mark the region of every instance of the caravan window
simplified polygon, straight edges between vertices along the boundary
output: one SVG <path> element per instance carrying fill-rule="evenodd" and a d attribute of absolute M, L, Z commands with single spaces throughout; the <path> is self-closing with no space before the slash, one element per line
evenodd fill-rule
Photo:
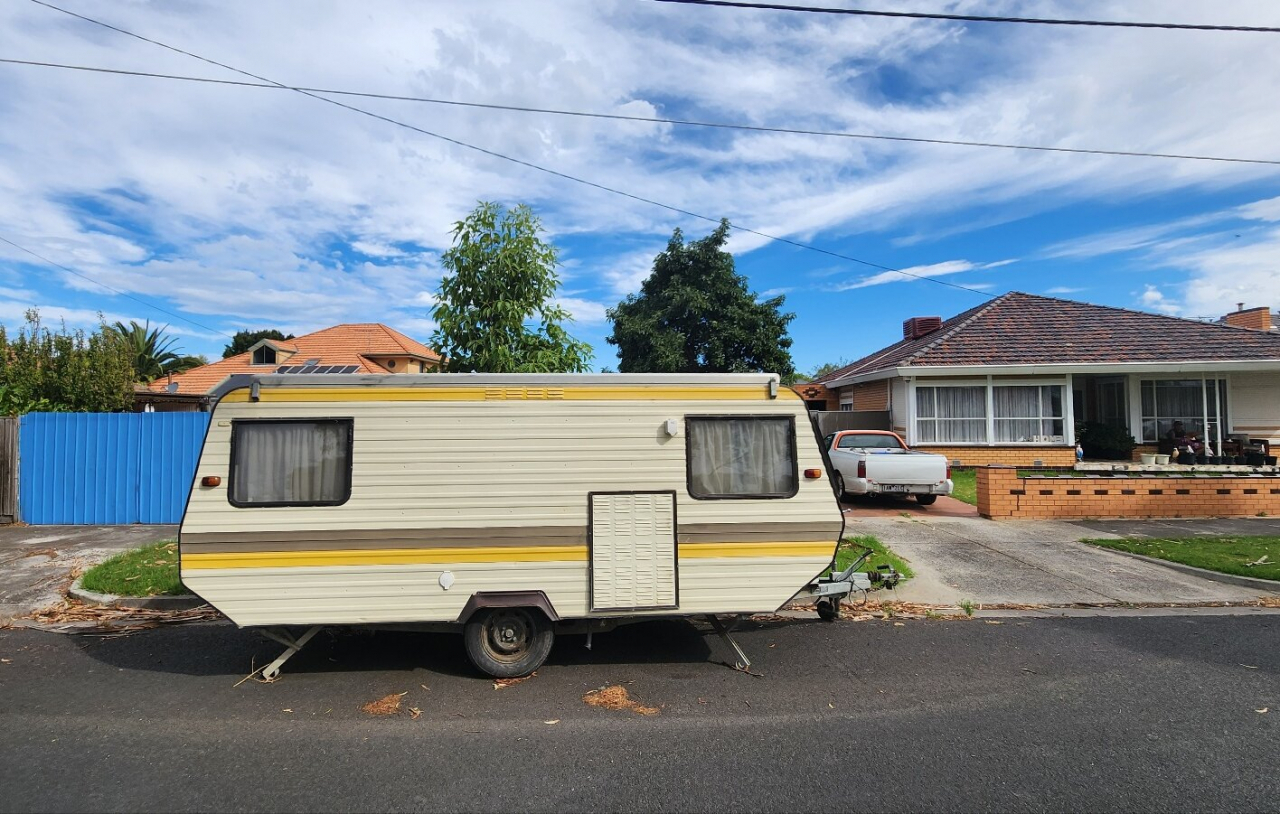
<path fill-rule="evenodd" d="M 689 494 L 696 499 L 788 498 L 798 492 L 798 478 L 794 418 L 790 416 L 688 417 L 687 478 Z"/>
<path fill-rule="evenodd" d="M 228 496 L 231 503 L 239 507 L 329 506 L 344 504 L 350 496 L 351 488 L 353 419 L 261 419 L 232 421 L 231 462 Z"/>

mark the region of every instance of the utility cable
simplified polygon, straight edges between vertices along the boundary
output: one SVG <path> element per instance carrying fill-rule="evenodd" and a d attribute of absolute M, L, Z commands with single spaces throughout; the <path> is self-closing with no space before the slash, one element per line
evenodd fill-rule
<path fill-rule="evenodd" d="M 290 87 L 281 83 L 118 27 L 113 25 L 57 6 L 43 0 L 29 0 L 36 4 L 81 20 L 271 85 L 296 92 L 311 98 L 477 152 L 576 183 L 711 223 L 719 223 L 721 219 L 705 215 L 572 175 L 421 128 L 411 124 L 305 90 Z M 730 223 L 730 228 L 777 242 L 866 266 L 974 293 L 987 298 L 993 298 L 997 295 L 971 287 L 923 275 L 919 275 L 808 244 Z"/>
<path fill-rule="evenodd" d="M 605 113 L 454 100 L 302 86 L 286 86 L 274 83 L 242 81 L 27 60 L 0 58 L 0 64 L 11 64 L 137 77 L 273 90 L 281 90 L 473 108 L 633 122 L 748 131 L 766 133 L 971 147 L 1094 155 L 1238 163 L 1280 166 L 1280 160 L 1085 148 L 1075 148 L 901 136 L 835 131 L 815 130 Z"/>
<path fill-rule="evenodd" d="M 54 261 L 1 235 L 0 241 L 35 257 L 46 264 L 76 276 L 119 295 L 172 317 L 196 326 L 207 331 L 235 340 L 231 335 L 193 320 L 101 282 L 83 273 Z"/>
<path fill-rule="evenodd" d="M 1101 20 L 1034 18 L 875 10 L 847 8 L 819 7 L 766 3 L 740 2 L 736 0 L 654 0 L 655 2 L 690 5 L 827 14 L 972 22 L 1127 28 L 1206 31 L 1258 33 L 1280 33 L 1280 27 L 1198 24 L 1163 23 L 1136 21 L 1107 21 Z"/>

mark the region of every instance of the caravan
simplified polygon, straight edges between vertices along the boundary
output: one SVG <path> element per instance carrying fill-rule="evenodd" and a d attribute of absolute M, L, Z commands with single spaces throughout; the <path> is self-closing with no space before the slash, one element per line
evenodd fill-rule
<path fill-rule="evenodd" d="M 323 625 L 447 627 L 462 630 L 468 655 L 479 669 L 494 676 L 526 675 L 546 659 L 556 632 L 605 630 L 623 620 L 664 616 L 734 616 L 775 610 L 804 590 L 818 598 L 827 617 L 851 588 L 866 587 L 864 575 L 848 572 L 819 580 L 832 561 L 844 525 L 825 459 L 801 398 L 771 375 L 507 375 L 489 374 L 357 375 L 275 374 L 231 377 L 219 388 L 179 536 L 182 580 L 239 626 L 260 628 L 289 648 L 264 674 L 269 677 Z M 286 632 L 290 626 L 309 629 L 298 639 Z"/>

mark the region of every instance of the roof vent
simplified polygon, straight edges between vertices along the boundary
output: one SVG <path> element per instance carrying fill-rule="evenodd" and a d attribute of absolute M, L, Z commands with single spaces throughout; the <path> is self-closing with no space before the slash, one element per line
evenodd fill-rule
<path fill-rule="evenodd" d="M 903 322 L 903 339 L 916 339 L 940 330 L 942 323 L 942 318 L 938 316 L 911 317 Z"/>

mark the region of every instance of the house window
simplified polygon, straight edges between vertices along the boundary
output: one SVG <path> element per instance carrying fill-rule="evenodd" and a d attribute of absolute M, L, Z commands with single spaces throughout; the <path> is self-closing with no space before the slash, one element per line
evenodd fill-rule
<path fill-rule="evenodd" d="M 993 386 L 994 441 L 998 443 L 1061 443 L 1065 442 L 1063 403 L 1063 387 L 1059 385 L 1034 386 Z"/>
<path fill-rule="evenodd" d="M 258 419 L 232 421 L 231 462 L 228 495 L 231 504 L 238 507 L 334 506 L 347 502 L 351 492 L 353 419 Z"/>
<path fill-rule="evenodd" d="M 687 417 L 687 483 L 689 494 L 696 499 L 748 499 L 793 497 L 798 491 L 798 475 L 794 420 L 792 416 L 718 416 L 714 417 Z"/>
<path fill-rule="evenodd" d="M 916 417 L 917 441 L 921 443 L 983 443 L 987 442 L 986 395 L 987 388 L 983 386 L 927 386 L 916 388 Z"/>
<path fill-rule="evenodd" d="M 265 345 L 258 348 L 253 351 L 252 360 L 252 365 L 272 365 L 276 363 L 277 357 L 275 349 Z"/>
<path fill-rule="evenodd" d="M 1185 380 L 1145 380 L 1141 381 L 1142 441 L 1154 443 L 1166 437 L 1175 421 L 1181 421 L 1187 431 L 1195 433 L 1202 438 L 1216 437 L 1219 422 L 1218 405 L 1226 406 L 1226 381 L 1218 379 L 1189 379 Z M 1205 426 L 1207 416 L 1209 427 Z"/>
<path fill-rule="evenodd" d="M 849 412 L 853 411 L 853 404 L 851 400 L 846 402 L 840 402 L 840 411 L 845 412 Z"/>

